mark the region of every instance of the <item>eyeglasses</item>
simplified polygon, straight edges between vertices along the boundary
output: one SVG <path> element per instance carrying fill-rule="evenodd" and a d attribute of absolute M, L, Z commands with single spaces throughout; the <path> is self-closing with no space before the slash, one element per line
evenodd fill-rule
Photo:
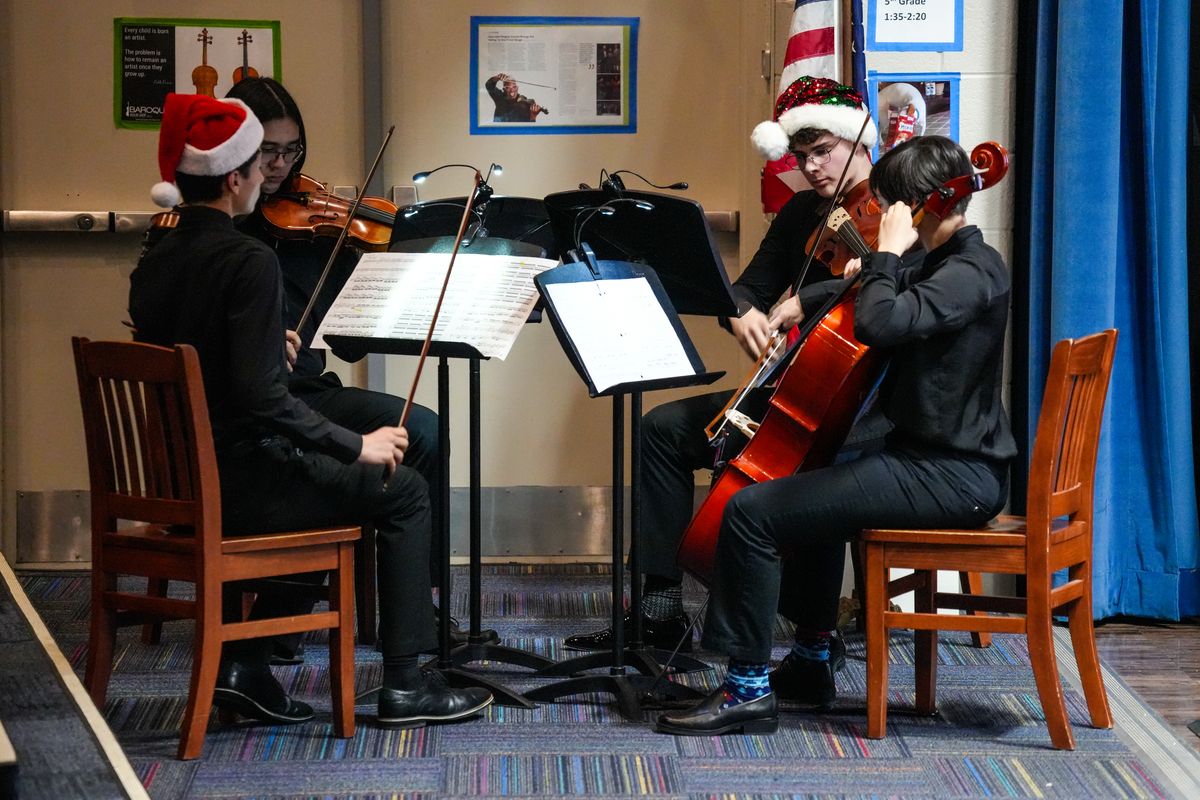
<path fill-rule="evenodd" d="M 260 158 L 263 164 L 269 164 L 274 162 L 276 158 L 282 157 L 284 163 L 289 165 L 294 163 L 304 152 L 304 148 L 300 145 L 283 149 L 278 149 L 271 147 L 263 147 L 260 152 Z"/>
<path fill-rule="evenodd" d="M 793 170 L 798 170 L 803 169 L 807 161 L 809 161 L 818 166 L 826 164 L 831 160 L 833 151 L 837 145 L 816 148 L 811 152 L 806 155 L 802 153 L 790 152 L 784 157 L 784 164 Z"/>

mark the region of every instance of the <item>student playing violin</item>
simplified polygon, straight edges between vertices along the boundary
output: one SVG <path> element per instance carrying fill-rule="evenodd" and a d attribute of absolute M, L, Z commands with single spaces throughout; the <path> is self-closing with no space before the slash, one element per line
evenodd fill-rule
<path fill-rule="evenodd" d="M 912 139 L 888 152 L 872 170 L 869 183 L 884 209 L 876 251 L 865 260 L 855 311 L 855 337 L 866 346 L 886 349 L 891 361 L 879 391 L 881 408 L 894 426 L 881 451 L 832 466 L 752 485 L 734 494 L 722 515 L 703 641 L 705 648 L 729 656 L 728 675 L 721 687 L 690 710 L 661 715 L 656 728 L 661 732 L 688 735 L 773 732 L 778 726 L 778 700 L 795 699 L 827 708 L 836 696 L 823 635 L 836 621 L 845 544 L 863 528 L 968 528 L 980 526 L 1001 510 L 1007 498 L 1008 463 L 1017 450 L 1001 400 L 1004 344 L 1011 284 L 1003 259 L 963 217 L 970 196 L 963 197 L 941 218 L 928 212 L 914 228 L 914 212 L 946 181 L 974 173 L 968 156 L 955 142 L 939 136 Z M 797 611 L 797 642 L 778 668 L 768 674 L 775 610 L 784 591 Z M 928 253 L 921 264 L 905 267 L 900 259 L 918 240 Z"/>
<path fill-rule="evenodd" d="M 825 294 L 818 284 L 831 278 L 830 269 L 817 259 L 802 277 L 807 241 L 822 222 L 821 206 L 838 194 L 838 181 L 845 171 L 844 187 L 851 189 L 867 181 L 871 168 L 870 152 L 878 135 L 858 92 L 826 78 L 803 77 L 794 82 L 779 98 L 773 120 L 760 124 L 751 139 L 764 159 L 789 158 L 813 190 L 799 192 L 781 209 L 756 253 L 732 288 L 741 313 L 739 317 L 721 321 L 751 357 L 756 359 L 776 330 L 789 328 L 824 300 Z M 672 650 L 690 624 L 682 608 L 682 572 L 676 562 L 676 551 L 693 514 L 695 470 L 713 467 L 713 453 L 704 428 L 725 406 L 733 394 L 732 390 L 696 396 L 658 406 L 646 415 L 642 429 L 644 492 L 652 501 L 644 505 L 638 555 L 645 579 L 641 611 L 644 640 L 650 646 Z M 611 647 L 612 628 L 568 637 L 564 645 L 572 649 L 597 650 Z M 876 416 L 851 433 L 850 448 L 866 446 L 887 423 Z M 742 407 L 752 418 L 761 419 L 772 392 L 764 388 L 751 394 Z M 726 444 L 726 450 L 744 445 L 746 439 L 735 431 Z M 793 620 L 798 617 L 784 604 L 780 611 Z M 790 292 L 791 296 L 771 310 L 782 295 Z M 853 277 L 852 266 L 841 277 Z M 691 639 L 684 641 L 684 650 L 690 650 Z M 738 451 L 722 453 L 727 460 Z"/>
<path fill-rule="evenodd" d="M 390 394 L 343 386 L 335 373 L 325 371 L 325 351 L 310 346 L 319 325 L 357 263 L 359 252 L 346 247 L 339 253 L 302 330 L 295 330 L 316 288 L 336 240 L 330 237 L 279 238 L 264 217 L 262 205 L 275 194 L 288 191 L 305 163 L 307 142 L 304 122 L 298 106 L 288 91 L 271 77 L 246 78 L 233 86 L 226 96 L 244 101 L 263 123 L 264 137 L 259 165 L 263 175 L 262 202 L 237 226 L 274 249 L 282 270 L 284 293 L 284 324 L 296 356 L 289 382 L 290 391 L 313 409 L 350 430 L 362 432 L 398 423 L 407 401 Z M 439 543 L 441 475 L 439 428 L 435 411 L 415 403 L 405 425 L 410 440 L 404 464 L 420 473 L 428 485 L 432 503 L 434 541 L 430 562 L 430 580 L 436 580 L 442 550 Z M 467 632 L 451 625 L 452 644 L 466 641 Z M 493 638 L 496 632 L 488 630 L 483 634 Z"/>

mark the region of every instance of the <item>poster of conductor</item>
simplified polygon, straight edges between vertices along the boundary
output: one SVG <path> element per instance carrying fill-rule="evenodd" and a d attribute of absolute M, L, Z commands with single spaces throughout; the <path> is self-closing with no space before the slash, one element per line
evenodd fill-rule
<path fill-rule="evenodd" d="M 114 120 L 118 128 L 157 129 L 161 121 L 162 107 L 168 93 L 195 93 L 219 98 L 244 77 L 280 77 L 280 22 L 268 20 L 152 18 L 115 18 L 114 23 Z"/>
<path fill-rule="evenodd" d="M 636 81 L 638 18 L 556 17 L 471 17 L 471 134 L 527 134 L 636 133 Z"/>

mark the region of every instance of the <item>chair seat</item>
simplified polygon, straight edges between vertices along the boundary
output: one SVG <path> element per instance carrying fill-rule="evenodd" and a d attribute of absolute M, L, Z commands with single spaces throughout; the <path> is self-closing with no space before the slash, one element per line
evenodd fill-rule
<path fill-rule="evenodd" d="M 938 545 L 942 546 L 1023 547 L 1026 543 L 1027 526 L 1025 516 L 1000 515 L 979 529 L 865 529 L 860 534 L 861 541 L 867 541 Z M 1058 544 L 1086 532 L 1082 525 L 1074 525 L 1066 518 L 1052 521 L 1051 526 L 1051 544 Z"/>

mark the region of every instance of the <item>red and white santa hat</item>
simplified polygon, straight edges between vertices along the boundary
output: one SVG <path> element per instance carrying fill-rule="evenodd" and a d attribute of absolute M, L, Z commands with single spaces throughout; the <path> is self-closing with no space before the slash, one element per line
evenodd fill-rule
<path fill-rule="evenodd" d="M 751 140 L 759 154 L 768 161 L 775 161 L 787 155 L 791 136 L 799 130 L 805 128 L 824 130 L 851 142 L 855 141 L 862 129 L 861 144 L 869 150 L 874 147 L 878 137 L 877 129 L 860 92 L 829 79 L 805 76 L 796 80 L 782 93 L 777 101 L 773 119 L 759 124 L 752 133 Z M 863 131 L 864 118 L 868 123 Z"/>
<path fill-rule="evenodd" d="M 176 172 L 201 176 L 218 176 L 227 174 L 245 163 L 258 151 L 263 139 L 263 126 L 245 103 L 237 99 L 218 100 L 202 95 L 187 95 L 170 93 L 166 98 L 160 132 L 158 158 L 162 181 L 151 188 L 151 196 L 157 205 L 170 208 L 182 200 L 178 189 L 174 184 Z"/>

